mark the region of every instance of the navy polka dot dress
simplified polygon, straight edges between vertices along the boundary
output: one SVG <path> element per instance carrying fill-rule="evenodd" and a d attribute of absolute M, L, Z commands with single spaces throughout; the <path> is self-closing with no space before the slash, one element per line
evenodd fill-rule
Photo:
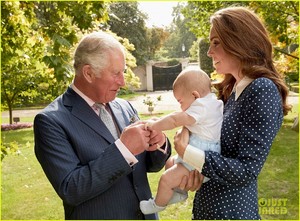
<path fill-rule="evenodd" d="M 205 151 L 205 163 L 202 170 L 203 175 L 211 178 L 209 182 L 203 184 L 195 196 L 193 208 L 193 219 L 260 219 L 258 212 L 257 185 L 257 178 L 269 153 L 272 142 L 281 126 L 283 118 L 282 100 L 277 88 L 271 80 L 264 78 L 258 78 L 248 85 L 235 102 L 234 92 L 224 106 L 224 117 L 221 134 L 221 155 L 214 152 Z"/>

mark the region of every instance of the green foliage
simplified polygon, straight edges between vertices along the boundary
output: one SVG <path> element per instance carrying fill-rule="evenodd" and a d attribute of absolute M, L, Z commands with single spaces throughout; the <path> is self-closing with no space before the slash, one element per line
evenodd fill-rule
<path fill-rule="evenodd" d="M 299 13 L 299 3 L 296 1 L 253 1 L 249 3 L 249 7 L 253 8 L 264 19 L 268 29 L 271 35 L 276 37 L 280 42 L 285 43 L 285 45 L 289 45 L 292 43 L 298 43 L 298 35 Z"/>
<path fill-rule="evenodd" d="M 216 10 L 229 5 L 233 4 L 237 4 L 239 2 L 233 2 L 235 3 L 230 2 L 220 1 L 188 1 L 187 5 L 181 11 L 187 21 L 187 25 L 192 32 L 199 38 L 203 38 L 208 39 L 210 27 L 209 18 Z"/>
<path fill-rule="evenodd" d="M 254 1 L 249 3 L 249 7 L 253 8 L 259 15 L 263 18 L 269 32 L 272 42 L 274 46 L 274 53 L 276 61 L 276 67 L 282 74 L 287 75 L 291 72 L 299 72 L 299 3 L 296 1 L 278 1 L 274 2 L 266 1 Z"/>
<path fill-rule="evenodd" d="M 156 106 L 157 102 L 161 101 L 162 100 L 161 95 L 156 97 L 156 99 L 150 96 L 151 95 L 144 94 L 145 99 L 144 97 L 143 102 L 143 103 L 149 107 L 153 107 Z"/>
<path fill-rule="evenodd" d="M 15 141 L 8 143 L 2 143 L 2 140 L 1 142 L 1 161 L 3 160 L 5 156 L 12 154 L 17 154 L 19 151 L 18 143 Z"/>
<path fill-rule="evenodd" d="M 185 17 L 189 29 L 199 38 L 209 39 L 208 38 L 210 27 L 209 17 L 219 9 L 231 6 L 246 6 L 253 10 L 263 19 L 270 34 L 271 40 L 274 46 L 277 66 L 276 67 L 281 73 L 285 73 L 298 71 L 299 67 L 299 60 L 298 56 L 299 52 L 298 46 L 299 20 L 299 3 L 296 1 L 225 1 L 188 1 L 187 5 L 181 11 Z M 295 50 L 289 50 L 293 46 Z"/>
<path fill-rule="evenodd" d="M 35 2 L 35 12 L 39 22 L 39 27 L 47 37 L 49 41 L 47 53 L 44 57 L 44 61 L 48 66 L 48 67 L 53 69 L 55 77 L 58 83 L 61 82 L 70 81 L 73 76 L 72 64 L 70 62 L 72 59 L 72 53 L 70 53 L 73 46 L 78 42 L 81 33 L 88 31 L 90 32 L 99 28 L 99 25 L 107 20 L 108 18 L 106 11 L 107 6 L 104 2 L 66 1 L 57 1 L 55 2 L 51 1 L 47 1 Z"/>
<path fill-rule="evenodd" d="M 189 48 L 190 57 L 190 61 L 198 61 L 199 59 L 199 40 L 195 40 L 192 45 L 190 49 Z"/>
<path fill-rule="evenodd" d="M 288 75 L 287 75 L 291 83 L 292 82 L 299 82 L 299 72 L 289 72 Z"/>
<path fill-rule="evenodd" d="M 179 60 L 177 59 L 169 59 L 171 60 L 167 60 L 167 66 L 174 66 L 180 64 Z"/>
<path fill-rule="evenodd" d="M 214 70 L 211 58 L 207 56 L 207 52 L 210 46 L 207 40 L 203 39 L 202 38 L 199 42 L 199 64 L 202 70 L 206 72 L 210 78 L 210 75 Z"/>
<path fill-rule="evenodd" d="M 163 45 L 163 44 L 169 36 L 169 32 L 168 32 L 161 28 L 153 27 L 147 29 L 147 37 L 148 41 L 147 43 L 148 47 L 147 50 L 148 54 L 147 56 L 147 60 L 155 59 L 155 55 L 157 51 L 159 51 Z"/>
<path fill-rule="evenodd" d="M 161 28 L 147 28 L 145 20 L 148 16 L 139 10 L 138 6 L 138 2 L 112 2 L 109 6 L 109 13 L 110 15 L 107 27 L 112 31 L 122 37 L 128 39 L 135 46 L 135 50 L 131 52 L 136 59 L 137 65 L 142 65 L 146 63 L 149 59 L 153 59 L 155 53 L 161 46 L 163 42 L 167 37 L 168 33 Z"/>
<path fill-rule="evenodd" d="M 136 58 L 138 64 L 143 64 L 146 60 L 145 55 L 145 51 L 147 51 L 147 44 L 144 43 L 147 39 L 145 21 L 146 15 L 139 11 L 137 2 L 112 2 L 109 6 L 109 15 L 110 13 L 109 19 L 107 23 L 108 27 L 111 31 L 124 38 L 126 38 L 135 46 L 135 50 L 132 52 L 134 57 Z"/>
<path fill-rule="evenodd" d="M 139 77 L 136 76 L 133 71 L 132 71 L 129 67 L 124 75 L 125 80 L 126 84 L 121 90 L 120 93 L 120 95 L 124 94 L 133 93 L 134 90 L 139 88 L 141 84 L 140 81 Z"/>
<path fill-rule="evenodd" d="M 6 1 L 1 3 L 1 21 L 2 25 L 1 52 L 2 74 L 1 91 L 2 107 L 10 109 L 10 123 L 12 123 L 12 109 L 17 106 L 25 106 L 34 103 L 47 103 L 51 101 L 60 94 L 64 92 L 73 79 L 74 73 L 72 62 L 74 47 L 77 42 L 84 34 L 104 28 L 104 25 L 108 18 L 107 8 L 109 3 L 93 1 L 40 1 L 32 2 Z M 126 64 L 128 68 L 132 68 L 136 66 L 136 61 L 131 52 L 135 50 L 134 45 L 130 43 L 128 39 L 116 36 L 126 49 Z M 130 90 L 139 86 L 139 80 L 131 71 L 125 77 Z"/>
<path fill-rule="evenodd" d="M 1 74 L 1 98 L 3 105 L 6 105 L 11 112 L 14 103 L 21 102 L 23 98 L 32 99 L 39 95 L 38 85 L 43 79 L 47 73 L 46 66 L 42 61 L 45 51 L 46 42 L 42 34 L 39 30 L 35 30 L 36 22 L 33 9 L 33 2 L 28 3 L 11 1 L 10 2 L 6 1 L 1 3 L 1 21 L 2 25 L 1 36 L 1 69 L 2 67 Z M 10 123 L 12 123 L 12 117 L 11 115 Z"/>
<path fill-rule="evenodd" d="M 168 58 L 176 58 L 189 57 L 190 55 L 189 49 L 192 47 L 193 43 L 196 39 L 196 37 L 194 33 L 190 31 L 189 27 L 188 26 L 189 22 L 187 18 L 182 16 L 182 11 L 184 7 L 184 3 L 179 2 L 177 6 L 173 8 L 173 14 L 172 14 L 174 17 L 172 25 L 168 30 L 170 34 L 170 35 L 164 43 L 163 45 L 164 49 L 167 53 L 164 54 Z"/>

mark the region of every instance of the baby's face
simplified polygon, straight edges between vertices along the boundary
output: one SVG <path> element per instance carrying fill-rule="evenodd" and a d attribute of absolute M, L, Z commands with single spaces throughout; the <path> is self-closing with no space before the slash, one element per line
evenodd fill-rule
<path fill-rule="evenodd" d="M 181 110 L 183 111 L 187 110 L 190 106 L 195 100 L 195 98 L 192 93 L 193 92 L 189 92 L 182 89 L 175 89 L 177 90 L 173 90 L 174 97 L 175 97 L 178 102 L 179 102 L 181 106 Z"/>

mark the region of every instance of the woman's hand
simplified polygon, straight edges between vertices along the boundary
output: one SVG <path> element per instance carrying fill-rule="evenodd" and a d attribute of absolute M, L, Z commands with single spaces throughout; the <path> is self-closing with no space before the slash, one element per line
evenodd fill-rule
<path fill-rule="evenodd" d="M 183 177 L 179 186 L 179 187 L 181 190 L 190 191 L 197 191 L 201 186 L 203 182 L 204 178 L 205 177 L 201 174 L 200 174 L 198 170 L 194 170 L 189 172 L 189 177 L 185 176 Z"/>
<path fill-rule="evenodd" d="M 183 177 L 181 182 L 179 186 L 180 189 L 187 191 L 195 191 L 199 189 L 201 187 L 204 177 L 202 174 L 200 174 L 198 170 L 194 170 L 189 172 L 189 177 L 185 176 Z M 174 138 L 174 147 L 180 157 L 183 159 L 184 154 L 189 141 L 189 132 L 187 128 L 183 127 L 181 130 L 177 131 L 177 132 Z"/>
<path fill-rule="evenodd" d="M 181 130 L 177 131 L 175 136 L 174 137 L 174 147 L 176 151 L 181 158 L 183 158 L 184 154 L 185 151 L 189 141 L 189 132 L 187 128 L 183 127 Z"/>

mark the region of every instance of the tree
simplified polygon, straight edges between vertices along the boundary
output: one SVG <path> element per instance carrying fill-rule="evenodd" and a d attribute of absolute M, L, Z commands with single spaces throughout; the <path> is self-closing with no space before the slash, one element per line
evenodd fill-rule
<path fill-rule="evenodd" d="M 54 96 L 63 92 L 63 91 L 70 82 L 74 74 L 71 62 L 72 58 L 72 51 L 74 46 L 78 41 L 83 33 L 98 30 L 102 24 L 106 22 L 108 18 L 107 9 L 107 4 L 103 2 L 71 1 L 42 1 L 38 2 L 35 2 L 35 13 L 38 20 L 38 27 L 43 33 L 48 42 L 47 48 L 47 52 L 44 57 L 43 60 L 53 72 L 55 84 L 51 84 L 47 91 L 51 90 Z"/>
<path fill-rule="evenodd" d="M 148 48 L 147 52 L 148 56 L 147 56 L 149 61 L 150 60 L 155 59 L 155 55 L 158 50 L 163 46 L 163 44 L 169 36 L 169 32 L 165 31 L 163 28 L 153 27 L 147 29 L 147 38 L 149 39 L 147 43 L 148 43 Z"/>
<path fill-rule="evenodd" d="M 284 53 L 285 57 L 284 61 L 294 58 L 292 62 L 282 62 L 289 70 L 298 71 L 299 64 L 298 51 L 298 38 L 299 16 L 299 3 L 296 1 L 242 1 L 233 3 L 230 1 L 188 1 L 188 5 L 181 11 L 188 20 L 187 24 L 192 32 L 199 38 L 208 38 L 210 27 L 209 18 L 214 12 L 222 8 L 235 5 L 247 6 L 253 10 L 262 17 L 270 34 L 271 39 L 274 46 L 276 58 L 281 60 Z M 290 50 L 292 48 L 295 50 Z"/>
<path fill-rule="evenodd" d="M 200 39 L 199 44 L 199 64 L 202 70 L 206 72 L 207 73 L 209 77 L 211 77 L 211 73 L 214 71 L 212 59 L 211 58 L 207 56 L 207 52 L 209 48 L 209 42 L 205 39 Z"/>
<path fill-rule="evenodd" d="M 169 38 L 165 41 L 164 46 L 164 47 L 168 53 L 166 57 L 173 58 L 189 57 L 190 55 L 189 49 L 192 47 L 193 43 L 196 39 L 195 34 L 190 31 L 188 25 L 187 27 L 188 21 L 183 15 L 180 11 L 185 7 L 185 3 L 178 3 L 178 5 L 177 6 L 173 8 L 173 12 L 172 14 L 174 17 L 173 21 L 170 28 L 168 30 L 170 34 Z"/>
<path fill-rule="evenodd" d="M 299 3 L 295 1 L 254 1 L 249 3 L 249 7 L 250 7 L 263 18 L 266 24 L 271 36 L 277 38 L 279 42 L 286 44 L 284 45 L 289 45 L 298 41 L 298 34 L 299 12 Z"/>
<path fill-rule="evenodd" d="M 1 93 L 2 105 L 8 107 L 10 115 L 10 123 L 12 123 L 12 110 L 15 104 L 26 104 L 36 101 L 49 101 L 63 92 L 72 80 L 74 72 L 71 63 L 74 46 L 83 34 L 105 28 L 104 25 L 108 17 L 107 10 L 107 3 L 101 2 L 39 2 L 30 2 L 7 1 L 2 3 L 1 8 L 1 17 L 2 29 L 1 44 L 2 79 L 1 84 L 2 88 Z M 125 38 L 118 37 L 119 41 L 125 46 L 127 55 L 126 65 L 129 67 L 135 67 L 136 61 L 130 52 L 134 50 L 134 46 Z M 125 76 L 127 83 L 133 87 L 137 86 L 138 82 L 133 73 L 128 72 Z"/>
<path fill-rule="evenodd" d="M 145 20 L 147 17 L 147 15 L 140 11 L 138 7 L 138 2 L 113 2 L 109 7 L 109 13 L 110 17 L 108 23 L 108 28 L 115 33 L 124 38 L 126 38 L 134 45 L 135 49 L 132 53 L 135 57 L 137 61 L 137 65 L 143 65 L 149 60 L 153 59 L 156 51 L 160 49 L 164 41 L 168 36 L 168 32 L 161 28 L 156 27 L 148 28 L 147 29 Z"/>
<path fill-rule="evenodd" d="M 289 78 L 293 78 L 292 75 L 299 77 L 299 45 L 298 41 L 299 35 L 299 3 L 294 1 L 272 2 L 267 1 L 265 2 L 255 2 L 250 2 L 250 7 L 252 8 L 264 18 L 266 24 L 269 31 L 272 42 L 273 42 L 274 52 L 276 60 L 276 67 L 280 72 L 285 74 Z M 298 78 L 294 79 L 298 81 Z"/>
<path fill-rule="evenodd" d="M 1 36 L 1 57 L 2 71 L 1 75 L 2 79 L 1 84 L 1 99 L 4 104 L 6 104 L 9 110 L 9 121 L 12 125 L 12 114 L 13 104 L 18 101 L 21 102 L 23 97 L 24 98 L 32 99 L 38 95 L 38 84 L 47 72 L 46 69 L 46 65 L 41 61 L 45 53 L 45 41 L 41 33 L 33 28 L 36 23 L 32 5 L 32 2 L 26 3 L 11 1 L 1 3 L 1 21 L 2 25 Z"/>
<path fill-rule="evenodd" d="M 228 6 L 234 3 L 231 2 L 221 1 L 188 1 L 187 5 L 181 9 L 181 12 L 184 16 L 186 20 L 186 23 L 190 31 L 194 33 L 198 38 L 208 38 L 209 34 L 210 27 L 209 18 L 215 11 L 221 8 Z M 235 5 L 239 3 L 240 2 L 234 2 Z"/>
<path fill-rule="evenodd" d="M 107 23 L 107 28 L 121 37 L 126 38 L 134 45 L 135 49 L 132 53 L 136 59 L 138 65 L 144 64 L 147 59 L 147 30 L 145 21 L 146 15 L 140 11 L 139 12 L 138 6 L 138 2 L 112 2 L 109 6 L 109 19 Z"/>

